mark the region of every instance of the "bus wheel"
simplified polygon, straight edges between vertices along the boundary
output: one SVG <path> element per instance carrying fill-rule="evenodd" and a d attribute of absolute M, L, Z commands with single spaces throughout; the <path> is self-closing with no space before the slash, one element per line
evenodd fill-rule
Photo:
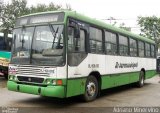
<path fill-rule="evenodd" d="M 98 88 L 98 83 L 97 79 L 93 76 L 89 76 L 87 79 L 85 87 L 85 94 L 83 96 L 85 101 L 87 101 L 87 102 L 95 100 L 98 94 L 99 89 Z"/>
<path fill-rule="evenodd" d="M 144 86 L 144 72 L 142 71 L 140 71 L 139 80 L 136 85 L 138 86 L 136 87 L 140 87 L 139 88 Z"/>

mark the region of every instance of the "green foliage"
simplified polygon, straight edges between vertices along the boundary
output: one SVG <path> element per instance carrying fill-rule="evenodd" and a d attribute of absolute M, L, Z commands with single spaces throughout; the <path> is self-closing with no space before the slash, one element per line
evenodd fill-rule
<path fill-rule="evenodd" d="M 150 16 L 152 17 L 138 17 L 138 24 L 139 24 L 141 28 L 141 32 L 143 33 L 139 34 L 145 37 L 152 39 L 156 42 L 157 46 L 158 47 L 160 43 L 160 18 L 159 18 L 155 16 Z"/>
<path fill-rule="evenodd" d="M 11 32 L 9 31 L 14 27 L 15 19 L 20 16 L 23 15 L 27 14 L 28 12 L 28 8 L 26 7 L 27 3 L 27 1 L 25 0 L 12 0 L 12 4 L 6 3 L 8 4 L 3 4 L 2 6 L 1 17 L 2 21 L 2 25 L 1 26 L 3 31 L 7 32 Z"/>
<path fill-rule="evenodd" d="M 44 4 L 39 4 L 36 6 L 31 6 L 30 9 L 30 13 L 34 13 L 41 12 L 48 11 L 61 10 L 62 8 L 62 6 L 53 4 L 54 3 L 50 3 L 48 6 Z"/>
<path fill-rule="evenodd" d="M 0 30 L 6 34 L 11 33 L 13 28 L 14 28 L 15 22 L 15 21 L 19 16 L 26 15 L 31 13 L 35 13 L 47 11 L 61 10 L 63 9 L 61 5 L 56 5 L 53 3 L 48 4 L 50 5 L 40 4 L 39 4 L 36 6 L 27 7 L 27 0 L 12 0 L 11 3 L 9 3 L 5 4 L 0 2 L 0 16 L 2 21 L 2 25 L 0 26 L 2 30 Z M 72 10 L 70 6 L 68 5 L 66 5 L 66 9 L 71 10 Z"/>
<path fill-rule="evenodd" d="M 126 27 L 125 24 L 126 23 L 121 23 L 119 27 L 119 28 L 123 29 L 127 31 L 131 31 L 131 28 L 130 27 Z"/>

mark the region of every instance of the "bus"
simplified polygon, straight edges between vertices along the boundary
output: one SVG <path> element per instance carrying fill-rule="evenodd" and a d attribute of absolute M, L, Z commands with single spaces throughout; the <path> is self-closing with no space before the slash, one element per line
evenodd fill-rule
<path fill-rule="evenodd" d="M 48 12 L 42 12 L 23 16 L 17 19 L 13 32 L 12 53 L 11 61 L 9 65 L 9 79 L 7 83 L 8 90 L 19 92 L 37 95 L 59 98 L 64 98 L 81 95 L 85 101 L 92 101 L 96 99 L 100 93 L 101 90 L 127 84 L 135 83 L 139 87 L 143 87 L 145 80 L 154 76 L 156 71 L 156 61 L 155 42 L 151 40 L 135 34 L 112 26 L 100 21 L 90 18 L 75 11 L 52 11 Z"/>
<path fill-rule="evenodd" d="M 0 76 L 4 76 L 7 80 L 8 76 L 8 66 L 10 61 L 11 55 L 11 48 L 12 38 L 12 34 L 8 34 L 8 37 L 6 38 L 4 37 L 4 33 L 0 32 Z"/>

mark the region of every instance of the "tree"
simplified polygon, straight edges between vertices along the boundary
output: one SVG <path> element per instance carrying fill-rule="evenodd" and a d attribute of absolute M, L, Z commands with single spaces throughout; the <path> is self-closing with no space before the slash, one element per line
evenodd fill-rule
<path fill-rule="evenodd" d="M 36 6 L 31 6 L 30 9 L 29 13 L 35 13 L 39 12 L 50 11 L 61 10 L 62 8 L 62 6 L 60 5 L 55 5 L 55 4 L 51 2 L 48 6 L 44 4 L 39 4 Z"/>
<path fill-rule="evenodd" d="M 0 0 L 0 12 L 2 12 L 2 10 L 3 0 Z"/>
<path fill-rule="evenodd" d="M 160 18 L 159 18 L 155 16 L 150 16 L 152 17 L 138 17 L 138 24 L 140 25 L 141 29 L 141 34 L 139 35 L 145 36 L 143 37 L 149 38 L 155 41 L 157 48 L 160 44 Z M 157 49 L 158 51 L 158 48 Z"/>
<path fill-rule="evenodd" d="M 125 23 L 121 23 L 119 27 L 119 28 L 123 29 L 127 31 L 131 31 L 131 27 L 127 27 L 126 28 Z"/>
<path fill-rule="evenodd" d="M 10 34 L 12 29 L 13 29 L 15 22 L 15 21 L 19 16 L 27 14 L 29 11 L 29 9 L 25 6 L 27 5 L 27 1 L 25 0 L 12 0 L 10 5 L 8 2 L 7 4 L 3 4 L 2 7 L 1 15 L 2 23 L 1 27 L 2 29 L 2 33 L 3 31 L 6 38 L 9 32 Z"/>
<path fill-rule="evenodd" d="M 9 32 L 10 34 L 15 24 L 15 20 L 20 16 L 25 15 L 32 13 L 42 12 L 47 11 L 51 11 L 63 9 L 61 5 L 56 5 L 53 3 L 48 4 L 50 5 L 40 4 L 39 4 L 36 6 L 27 7 L 27 0 L 12 0 L 10 5 L 9 3 L 1 5 L 0 10 L 1 12 L 0 16 L 2 20 L 2 25 L 0 27 L 3 29 L 0 31 L 4 32 L 5 37 L 7 37 Z M 67 6 L 68 10 L 71 10 L 71 8 L 68 4 Z"/>

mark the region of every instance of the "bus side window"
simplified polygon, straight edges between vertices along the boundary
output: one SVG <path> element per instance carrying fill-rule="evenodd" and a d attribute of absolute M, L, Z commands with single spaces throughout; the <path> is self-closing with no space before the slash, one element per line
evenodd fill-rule
<path fill-rule="evenodd" d="M 74 28 L 72 27 L 68 27 L 68 51 L 71 52 L 84 52 L 85 50 L 85 39 L 86 33 L 85 35 L 85 31 L 86 30 L 80 29 L 80 37 L 79 38 L 75 37 L 74 36 Z"/>
<path fill-rule="evenodd" d="M 128 54 L 128 38 L 124 36 L 120 35 L 119 36 L 119 51 L 120 55 L 125 56 L 129 55 Z"/>
<path fill-rule="evenodd" d="M 151 45 L 151 57 L 153 57 L 154 59 L 155 55 L 155 46 L 153 45 Z"/>
<path fill-rule="evenodd" d="M 79 32 L 79 36 L 77 37 L 75 37 L 75 31 L 74 27 L 68 27 L 68 62 L 69 66 L 76 66 L 80 64 L 84 59 L 87 55 L 85 52 L 85 45 L 86 31 L 83 29 L 78 29 L 80 30 Z"/>
<path fill-rule="evenodd" d="M 134 39 L 130 38 L 129 42 L 130 44 L 130 56 L 136 57 L 137 55 L 137 41 Z"/>
<path fill-rule="evenodd" d="M 81 29 L 80 30 L 80 44 L 79 51 L 84 52 L 85 50 L 85 39 L 86 35 L 85 30 Z"/>
<path fill-rule="evenodd" d="M 74 28 L 72 27 L 68 27 L 68 50 L 69 52 L 74 51 L 74 42 L 73 44 L 74 36 Z"/>
<path fill-rule="evenodd" d="M 139 53 L 139 57 L 144 57 L 144 55 L 145 57 L 144 52 L 145 54 L 144 49 L 145 51 L 144 46 L 144 42 L 140 41 L 138 41 L 138 45 Z"/>
<path fill-rule="evenodd" d="M 146 57 L 151 57 L 151 52 L 150 54 L 151 50 L 150 52 L 151 47 L 150 49 L 150 44 L 146 43 L 145 43 L 145 49 Z"/>
<path fill-rule="evenodd" d="M 112 32 L 105 31 L 105 46 L 107 54 L 116 55 L 117 53 L 117 37 L 115 33 L 110 33 Z"/>
<path fill-rule="evenodd" d="M 89 29 L 90 35 L 90 49 L 91 53 L 95 53 L 99 54 L 103 53 L 102 46 L 102 30 L 94 27 L 90 27 Z"/>

